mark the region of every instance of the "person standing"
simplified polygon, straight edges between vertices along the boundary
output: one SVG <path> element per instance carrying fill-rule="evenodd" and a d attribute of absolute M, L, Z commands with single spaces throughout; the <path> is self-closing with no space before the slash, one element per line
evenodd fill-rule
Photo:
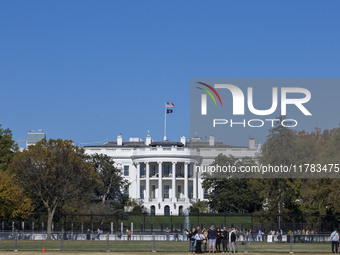
<path fill-rule="evenodd" d="M 212 252 L 215 253 L 216 237 L 216 232 L 217 232 L 215 228 L 214 229 L 214 225 L 211 225 L 210 229 L 208 231 L 208 239 L 209 251 L 210 254 L 211 250 L 211 246 L 212 248 Z"/>
<path fill-rule="evenodd" d="M 258 241 L 262 241 L 262 233 L 260 229 L 258 231 Z"/>
<path fill-rule="evenodd" d="M 216 252 L 220 253 L 221 251 L 221 245 L 222 237 L 222 233 L 220 228 L 218 228 L 216 234 Z"/>
<path fill-rule="evenodd" d="M 338 230 L 336 229 L 331 233 L 330 240 L 331 238 L 332 248 L 332 253 L 334 253 L 338 254 L 338 247 L 339 237 Z"/>
<path fill-rule="evenodd" d="M 206 229 L 205 227 L 202 232 L 203 236 L 204 234 L 203 247 L 203 252 L 206 253 L 207 251 L 208 234 L 207 230 Z"/>
<path fill-rule="evenodd" d="M 204 241 L 204 236 L 201 232 L 201 230 L 198 230 L 196 236 L 195 234 L 196 246 L 196 252 L 197 254 L 201 254 L 202 253 L 201 246 L 203 239 Z"/>
<path fill-rule="evenodd" d="M 195 245 L 195 228 L 194 228 L 189 232 L 188 237 L 190 244 L 189 249 L 189 253 L 193 253 L 195 251 L 194 247 L 195 249 L 194 243 Z"/>
<path fill-rule="evenodd" d="M 128 229 L 126 230 L 127 236 L 127 240 L 130 241 L 131 241 L 131 235 L 132 233 L 130 229 Z"/>
<path fill-rule="evenodd" d="M 235 247 L 236 237 L 236 233 L 234 229 L 231 230 L 230 239 L 230 253 L 236 253 Z"/>
<path fill-rule="evenodd" d="M 166 236 L 166 241 L 170 241 L 170 231 L 168 227 L 165 232 Z"/>
<path fill-rule="evenodd" d="M 173 233 L 174 231 L 174 241 L 178 241 L 179 240 L 178 231 L 175 227 Z"/>
<path fill-rule="evenodd" d="M 223 253 L 228 253 L 228 247 L 229 237 L 229 233 L 227 229 L 225 228 L 227 227 L 224 227 L 222 233 L 222 241 Z"/>

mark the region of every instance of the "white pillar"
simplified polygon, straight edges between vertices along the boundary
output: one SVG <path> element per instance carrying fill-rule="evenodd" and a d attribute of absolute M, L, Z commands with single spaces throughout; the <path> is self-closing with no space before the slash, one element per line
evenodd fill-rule
<path fill-rule="evenodd" d="M 204 195 L 204 191 L 202 187 L 202 183 L 201 180 L 200 182 L 201 178 L 199 178 L 201 173 L 199 171 L 197 174 L 197 187 L 198 185 L 197 189 L 198 191 L 197 198 L 199 199 L 203 199 Z"/>
<path fill-rule="evenodd" d="M 187 203 L 188 200 L 188 164 L 190 163 L 186 162 L 185 161 L 184 168 L 184 198 Z"/>
<path fill-rule="evenodd" d="M 133 222 L 131 222 L 131 223 L 131 229 L 130 229 L 132 236 L 133 234 L 134 229 Z"/>
<path fill-rule="evenodd" d="M 158 202 L 162 202 L 163 201 L 162 192 L 162 162 L 158 162 Z"/>
<path fill-rule="evenodd" d="M 137 163 L 137 173 L 136 184 L 137 182 L 136 189 L 136 199 L 140 199 L 140 163 Z"/>
<path fill-rule="evenodd" d="M 150 183 L 149 174 L 150 176 L 149 171 L 150 173 L 149 168 L 149 162 L 144 163 L 146 164 L 146 192 L 145 201 L 148 202 L 150 201 Z"/>
<path fill-rule="evenodd" d="M 176 193 L 176 162 L 172 162 L 172 202 L 177 202 Z"/>
<path fill-rule="evenodd" d="M 197 199 L 197 177 L 196 179 L 197 175 L 195 167 L 197 165 L 195 164 L 194 163 L 192 171 L 193 173 L 193 198 L 194 200 Z"/>

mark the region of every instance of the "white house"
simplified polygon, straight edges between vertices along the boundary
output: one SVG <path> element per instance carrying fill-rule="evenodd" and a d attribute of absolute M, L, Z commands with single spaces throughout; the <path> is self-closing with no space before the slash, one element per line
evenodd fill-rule
<path fill-rule="evenodd" d="M 126 191 L 132 199 L 141 204 L 147 212 L 156 215 L 181 215 L 196 202 L 206 199 L 207 194 L 202 188 L 202 181 L 201 174 L 194 171 L 196 165 L 210 165 L 218 154 L 232 155 L 238 158 L 247 157 L 255 157 L 260 151 L 260 145 L 255 146 L 255 140 L 250 138 L 248 147 L 240 146 L 230 146 L 226 145 L 221 142 L 215 142 L 214 136 L 210 136 L 208 141 L 203 141 L 199 138 L 192 138 L 187 141 L 185 137 L 181 137 L 179 142 L 171 141 L 152 141 L 150 134 L 148 134 L 144 142 L 141 138 L 131 138 L 127 141 L 123 141 L 122 135 L 118 135 L 117 140 L 108 142 L 102 145 L 84 147 L 86 153 L 90 155 L 95 153 L 109 155 L 115 162 L 115 166 L 122 169 L 123 175 L 130 183 L 129 187 Z"/>

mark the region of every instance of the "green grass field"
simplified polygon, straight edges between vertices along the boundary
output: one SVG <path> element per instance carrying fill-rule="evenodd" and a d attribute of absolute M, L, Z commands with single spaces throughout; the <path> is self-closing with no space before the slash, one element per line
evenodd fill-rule
<path fill-rule="evenodd" d="M 56 251 L 75 251 L 79 252 L 81 251 L 92 252 L 107 251 L 107 249 L 112 252 L 126 252 L 129 254 L 132 252 L 152 252 L 153 248 L 153 244 L 152 241 L 109 241 L 111 242 L 102 241 L 25 241 L 18 240 L 17 245 L 17 250 L 22 251 L 42 251 L 44 246 L 47 252 Z M 290 243 L 247 242 L 247 248 L 239 242 L 237 244 L 237 250 L 242 253 L 245 251 L 257 253 L 290 253 Z M 189 250 L 189 242 L 159 241 L 155 241 L 155 251 L 165 253 L 173 252 L 184 253 Z M 330 243 L 297 243 L 293 245 L 293 251 L 300 253 L 330 253 Z M 0 250 L 14 251 L 15 247 L 15 243 L 13 240 L 9 241 L 0 241 Z"/>

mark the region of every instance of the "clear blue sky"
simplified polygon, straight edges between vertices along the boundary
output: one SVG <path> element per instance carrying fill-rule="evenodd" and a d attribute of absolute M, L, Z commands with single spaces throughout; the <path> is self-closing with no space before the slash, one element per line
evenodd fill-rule
<path fill-rule="evenodd" d="M 16 139 L 24 139 L 28 130 L 41 128 L 46 131 L 48 138 L 73 139 L 77 144 L 115 138 L 119 132 L 126 138 L 130 136 L 144 137 L 149 129 L 154 140 L 159 140 L 163 138 L 164 99 L 176 103 L 175 114 L 169 115 L 168 138 L 177 141 L 181 135 L 189 136 L 189 86 L 191 77 L 339 77 L 340 41 L 340 1 L 334 1 L 192 1 L 59 1 L 0 1 L 0 83 L 1 89 L 0 112 L 0 123 L 12 130 Z M 230 137 L 231 144 L 246 143 L 247 139 L 240 141 L 240 137 Z"/>

